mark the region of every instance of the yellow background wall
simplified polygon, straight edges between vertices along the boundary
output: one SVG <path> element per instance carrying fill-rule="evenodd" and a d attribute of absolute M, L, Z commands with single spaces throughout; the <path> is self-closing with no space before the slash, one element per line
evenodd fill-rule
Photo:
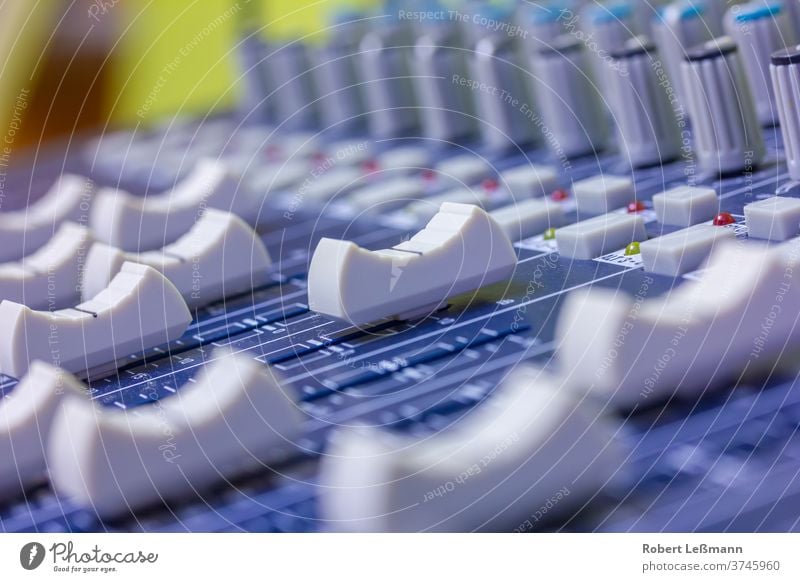
<path fill-rule="evenodd" d="M 234 48 L 238 41 L 237 31 L 247 22 L 252 23 L 264 37 L 277 40 L 295 38 L 315 33 L 325 27 L 330 12 L 340 8 L 364 9 L 381 5 L 378 0 L 194 0 L 183 2 L 171 0 L 139 2 L 131 0 L 122 0 L 114 9 L 122 12 L 114 17 L 120 30 L 117 45 L 114 50 L 109 109 L 113 119 L 120 122 L 154 123 L 165 115 L 177 112 L 204 114 L 211 109 L 231 108 L 237 97 L 237 72 Z"/>

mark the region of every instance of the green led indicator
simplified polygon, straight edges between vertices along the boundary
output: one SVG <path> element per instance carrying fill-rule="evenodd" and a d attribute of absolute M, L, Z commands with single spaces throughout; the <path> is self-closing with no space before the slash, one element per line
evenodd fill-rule
<path fill-rule="evenodd" d="M 625 256 L 631 256 L 640 254 L 640 242 L 635 241 L 628 244 L 624 252 Z"/>

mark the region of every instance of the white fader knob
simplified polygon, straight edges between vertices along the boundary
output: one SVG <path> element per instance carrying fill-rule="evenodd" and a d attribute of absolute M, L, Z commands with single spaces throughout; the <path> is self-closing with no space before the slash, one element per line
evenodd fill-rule
<path fill-rule="evenodd" d="M 98 240 L 125 250 L 142 251 L 156 249 L 175 241 L 193 226 L 206 207 L 216 208 L 252 218 L 258 214 L 258 203 L 256 197 L 247 196 L 239 185 L 239 179 L 224 162 L 212 159 L 202 159 L 191 173 L 170 191 L 142 197 L 120 190 L 105 188 L 98 192 L 90 217 L 90 226 Z"/>
<path fill-rule="evenodd" d="M 748 170 L 759 164 L 764 154 L 764 144 L 749 90 L 744 81 L 736 46 L 729 37 L 721 37 L 690 50 L 683 65 L 683 77 L 686 94 L 686 103 L 692 123 L 695 151 L 701 171 L 718 174 Z"/>
<path fill-rule="evenodd" d="M 29 371 L 10 395 L 0 399 L 0 495 L 16 495 L 33 485 L 46 481 L 48 468 L 45 458 L 45 452 L 53 419 L 67 398 L 83 398 L 88 400 L 88 394 L 74 377 L 58 368 L 40 361 L 32 363 Z"/>
<path fill-rule="evenodd" d="M 533 520 L 525 521 L 530 509 L 557 500 L 553 513 L 569 514 L 595 496 L 621 468 L 626 452 L 613 421 L 601 413 L 594 399 L 580 397 L 561 379 L 529 366 L 519 366 L 489 400 L 450 429 L 429 438 L 416 439 L 365 426 L 344 428 L 334 432 L 320 469 L 320 511 L 336 530 L 366 532 L 457 531 L 498 531 L 534 527 Z"/>
<path fill-rule="evenodd" d="M 707 263 L 701 279 L 685 282 L 663 297 L 648 299 L 633 308 L 633 298 L 617 291 L 597 288 L 576 290 L 567 297 L 557 325 L 557 356 L 575 386 L 590 386 L 593 392 L 624 408 L 670 398 L 677 394 L 696 396 L 753 368 L 769 370 L 782 360 L 789 361 L 787 346 L 797 346 L 800 334 L 793 317 L 777 317 L 768 334 L 741 330 L 759 330 L 775 305 L 776 293 L 782 297 L 781 312 L 796 314 L 800 308 L 800 286 L 785 281 L 786 273 L 791 272 L 798 250 L 796 240 L 770 247 L 727 240 L 717 244 Z M 653 375 L 653 365 L 661 368 L 659 374 Z M 670 362 L 663 366 L 657 361 L 666 359 Z M 618 342 L 621 333 L 626 341 Z"/>
<path fill-rule="evenodd" d="M 0 323 L 7 332 L 0 339 L 0 372 L 19 379 L 26 373 L 34 360 L 49 361 L 67 371 L 89 377 L 116 367 L 129 356 L 179 338 L 191 322 L 192 316 L 177 289 L 156 270 L 148 266 L 126 262 L 107 288 L 90 300 L 71 308 L 53 311 L 43 310 L 37 311 L 23 305 L 9 301 L 0 301 Z"/>
<path fill-rule="evenodd" d="M 348 241 L 323 238 L 318 245 L 311 262 L 308 278 L 308 305 L 313 311 L 358 325 L 386 318 L 404 319 L 426 315 L 436 310 L 450 297 L 478 289 L 510 278 L 516 266 L 516 255 L 509 239 L 500 225 L 479 207 L 469 204 L 443 203 L 439 212 L 424 229 L 407 241 L 388 249 L 370 251 Z"/>
<path fill-rule="evenodd" d="M 155 405 L 139 407 L 135 413 L 110 408 L 102 411 L 87 398 L 71 398 L 55 411 L 46 448 L 45 460 L 54 489 L 83 507 L 91 508 L 103 517 L 111 517 L 164 500 L 185 498 L 200 489 L 283 459 L 294 450 L 293 442 L 299 433 L 303 419 L 290 395 L 283 390 L 275 373 L 245 355 L 213 351 L 211 361 L 192 382 L 178 389 L 176 394 Z M 178 446 L 165 446 L 164 434 Z M 68 385 L 80 384 L 66 374 Z"/>
<path fill-rule="evenodd" d="M 69 221 L 85 225 L 93 199 L 94 184 L 90 179 L 66 174 L 60 177 L 45 195 L 23 209 L 10 211 L 4 209 L 0 214 L 0 262 L 16 261 L 39 250 L 49 242 L 62 223 Z"/>
<path fill-rule="evenodd" d="M 624 49 L 612 53 L 613 63 L 619 68 L 619 75 L 610 75 L 607 80 L 608 98 L 613 114 L 619 138 L 620 155 L 634 167 L 645 167 L 676 159 L 680 150 L 678 121 L 671 110 L 666 92 L 659 85 L 659 80 L 653 66 L 658 60 L 654 45 L 639 36 L 627 43 Z"/>
<path fill-rule="evenodd" d="M 172 282 L 183 297 L 189 307 L 200 306 L 225 297 L 247 292 L 268 282 L 269 254 L 255 231 L 234 214 L 208 208 L 191 230 L 175 242 L 159 250 L 142 253 L 129 253 L 102 243 L 94 243 L 86 256 L 81 288 L 83 300 L 89 300 L 105 289 L 127 261 L 144 264 L 154 268 Z"/>
<path fill-rule="evenodd" d="M 4 301 L 11 301 L 24 304 L 34 309 L 58 309 L 68 306 L 75 305 L 80 294 L 80 282 L 81 274 L 84 270 L 88 249 L 92 247 L 92 237 L 89 229 L 67 221 L 59 229 L 49 242 L 37 251 L 19 261 L 0 264 L 0 297 Z"/>
<path fill-rule="evenodd" d="M 780 3 L 766 4 L 762 1 L 733 6 L 726 14 L 725 21 L 726 31 L 737 44 L 747 80 L 752 94 L 759 122 L 763 125 L 771 125 L 777 122 L 778 116 L 773 87 L 769 80 L 769 72 L 770 54 L 794 42 L 793 36 L 789 31 L 787 15 Z"/>
<path fill-rule="evenodd" d="M 771 58 L 771 75 L 776 97 L 776 101 L 787 164 L 791 180 L 800 181 L 800 117 L 797 113 L 797 107 L 800 102 L 800 46 L 789 48 L 775 52 Z"/>
<path fill-rule="evenodd" d="M 551 46 L 543 47 L 536 56 L 533 63 L 534 73 L 534 91 L 545 122 L 551 130 L 554 137 L 551 147 L 567 157 L 574 157 L 598 151 L 605 145 L 607 134 L 606 124 L 599 101 L 599 90 L 587 75 L 588 64 L 583 49 L 583 42 L 570 35 L 564 35 L 557 38 Z"/>

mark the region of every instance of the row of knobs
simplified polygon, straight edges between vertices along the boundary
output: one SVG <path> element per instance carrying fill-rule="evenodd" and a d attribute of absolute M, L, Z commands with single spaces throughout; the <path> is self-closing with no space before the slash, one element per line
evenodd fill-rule
<path fill-rule="evenodd" d="M 792 179 L 800 179 L 800 117 L 797 113 L 798 83 L 794 49 L 784 50 L 780 57 L 771 55 L 795 43 L 794 30 L 800 30 L 800 0 L 736 2 L 717 0 L 681 0 L 656 9 L 649 3 L 617 1 L 580 7 L 580 2 L 559 1 L 544 10 L 538 4 L 523 11 L 524 28 L 512 29 L 508 14 L 486 2 L 462 13 L 478 15 L 461 22 L 451 17 L 418 23 L 414 37 L 409 24 L 393 18 L 380 19 L 363 32 L 363 19 L 345 18 L 330 28 L 327 42 L 304 50 L 300 42 L 281 47 L 269 56 L 271 80 L 287 98 L 272 100 L 284 110 L 273 112 L 286 128 L 309 126 L 318 110 L 326 127 L 347 129 L 367 116 L 370 131 L 377 139 L 406 135 L 418 128 L 433 141 L 452 142 L 478 133 L 486 145 L 496 150 L 539 141 L 564 159 L 597 153 L 614 141 L 608 128 L 615 127 L 617 148 L 632 167 L 653 166 L 680 158 L 697 164 L 699 172 L 723 174 L 755 168 L 765 153 L 760 127 L 781 122 Z M 485 26 L 506 21 L 509 26 Z M 312 107 L 318 97 L 323 106 Z M 692 144 L 686 137 L 691 126 Z M 246 106 L 255 110 L 253 99 Z"/>

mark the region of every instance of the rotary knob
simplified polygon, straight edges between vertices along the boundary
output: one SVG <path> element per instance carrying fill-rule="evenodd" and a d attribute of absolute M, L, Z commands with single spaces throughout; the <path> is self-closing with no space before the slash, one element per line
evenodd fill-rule
<path fill-rule="evenodd" d="M 452 80 L 466 78 L 466 61 L 463 50 L 458 49 L 462 44 L 457 23 L 451 20 L 440 19 L 421 23 L 421 30 L 413 49 L 415 68 L 414 87 L 420 106 L 421 129 L 428 138 L 443 142 L 450 142 L 470 136 L 475 131 L 474 114 L 471 105 L 470 89 Z M 433 7 L 440 8 L 437 2 Z"/>
<path fill-rule="evenodd" d="M 615 72 L 610 67 L 608 56 L 610 52 L 621 48 L 635 33 L 636 24 L 634 18 L 634 12 L 633 3 L 628 0 L 619 0 L 606 3 L 589 3 L 581 12 L 582 28 L 585 35 L 583 41 L 590 50 L 590 65 L 600 86 L 605 90 L 607 78 Z M 565 24 L 565 32 L 574 36 L 578 36 L 575 31 L 571 30 L 569 24 Z"/>
<path fill-rule="evenodd" d="M 523 75 L 524 67 L 519 66 L 519 52 L 514 38 L 501 24 L 510 22 L 511 14 L 503 7 L 491 4 L 480 4 L 471 22 L 472 26 L 468 27 L 470 45 L 473 49 L 468 60 L 470 79 L 459 79 L 459 83 L 471 88 L 482 140 L 490 150 L 498 151 L 533 142 L 536 137 L 536 130 L 530 119 L 532 112 L 529 108 Z M 485 27 L 481 22 L 493 22 L 493 27 Z"/>
<path fill-rule="evenodd" d="M 574 157 L 594 152 L 603 148 L 607 139 L 607 121 L 600 104 L 599 90 L 587 75 L 587 61 L 582 42 L 571 35 L 561 35 L 550 46 L 541 48 L 533 60 L 534 79 L 537 102 L 542 113 L 543 123 L 552 133 L 552 139 L 546 140 L 558 156 Z"/>
<path fill-rule="evenodd" d="M 409 73 L 410 43 L 408 32 L 401 23 L 394 21 L 377 23 L 363 38 L 360 44 L 359 60 L 365 100 L 368 111 L 368 121 L 370 133 L 377 138 L 387 138 L 401 136 L 414 129 L 417 124 L 413 91 Z"/>
<path fill-rule="evenodd" d="M 609 76 L 607 85 L 609 101 L 616 125 L 621 156 L 629 161 L 632 167 L 644 167 L 667 162 L 676 158 L 680 152 L 680 134 L 678 118 L 671 108 L 667 95 L 659 85 L 659 80 L 653 65 L 659 58 L 654 45 L 642 37 L 637 37 L 627 42 L 624 48 L 611 54 L 612 60 L 620 73 Z"/>
<path fill-rule="evenodd" d="M 736 45 L 729 37 L 721 37 L 689 50 L 682 71 L 688 111 L 692 126 L 695 152 L 701 171 L 719 174 L 749 170 L 758 165 L 764 154 L 764 143 L 749 90 L 745 82 Z"/>
<path fill-rule="evenodd" d="M 273 90 L 267 59 L 269 52 L 264 42 L 260 39 L 256 31 L 249 31 L 239 44 L 237 54 L 241 72 L 242 93 L 240 99 L 239 108 L 242 118 L 265 124 L 273 120 L 274 116 L 273 105 L 267 97 Z"/>
<path fill-rule="evenodd" d="M 344 12 L 334 15 L 332 26 L 326 30 L 327 37 L 320 44 L 310 46 L 310 58 L 313 65 L 313 74 L 320 98 L 319 110 L 324 126 L 338 132 L 346 133 L 359 126 L 363 118 L 363 105 L 358 88 L 357 71 L 357 61 L 358 45 L 363 33 L 363 27 L 358 14 Z"/>
<path fill-rule="evenodd" d="M 633 36 L 635 27 L 633 3 L 627 0 L 622 0 L 605 3 L 591 3 L 582 10 L 581 15 L 584 21 L 583 26 L 591 41 L 595 41 L 600 51 L 609 51 L 619 48 Z M 572 31 L 566 30 L 567 34 Z"/>
<path fill-rule="evenodd" d="M 281 121 L 281 126 L 288 130 L 304 130 L 315 126 L 317 120 L 314 87 L 312 83 L 307 46 L 299 42 L 292 42 L 275 49 L 267 60 L 275 89 L 273 100 L 275 108 L 276 118 Z"/>
<path fill-rule="evenodd" d="M 785 154 L 790 176 L 794 181 L 800 181 L 800 118 L 797 113 L 797 105 L 800 101 L 800 45 L 775 52 L 771 57 L 771 64 L 770 69 L 776 100 L 776 106 L 779 118 Z"/>
<path fill-rule="evenodd" d="M 668 81 L 667 90 L 673 92 L 679 101 L 685 106 L 684 99 L 685 98 L 681 68 L 688 49 L 710 40 L 717 34 L 710 28 L 715 25 L 709 12 L 710 7 L 702 3 L 689 0 L 674 3 L 667 6 L 658 13 L 653 24 L 652 31 L 653 39 L 658 49 L 666 75 L 664 82 Z"/>
<path fill-rule="evenodd" d="M 550 44 L 559 36 L 565 32 L 565 28 L 573 28 L 579 17 L 574 13 L 570 2 L 554 3 L 545 6 L 535 3 L 528 3 L 522 2 L 517 15 L 517 22 L 526 32 L 522 37 L 522 43 L 527 54 L 530 58 L 537 53 L 542 47 Z"/>
<path fill-rule="evenodd" d="M 747 80 L 753 97 L 759 122 L 763 125 L 772 125 L 777 122 L 778 116 L 773 87 L 769 80 L 770 54 L 791 44 L 794 39 L 790 39 L 789 24 L 786 12 L 780 3 L 767 4 L 751 2 L 743 5 L 735 5 L 728 10 L 725 17 L 726 31 L 737 44 Z"/>

